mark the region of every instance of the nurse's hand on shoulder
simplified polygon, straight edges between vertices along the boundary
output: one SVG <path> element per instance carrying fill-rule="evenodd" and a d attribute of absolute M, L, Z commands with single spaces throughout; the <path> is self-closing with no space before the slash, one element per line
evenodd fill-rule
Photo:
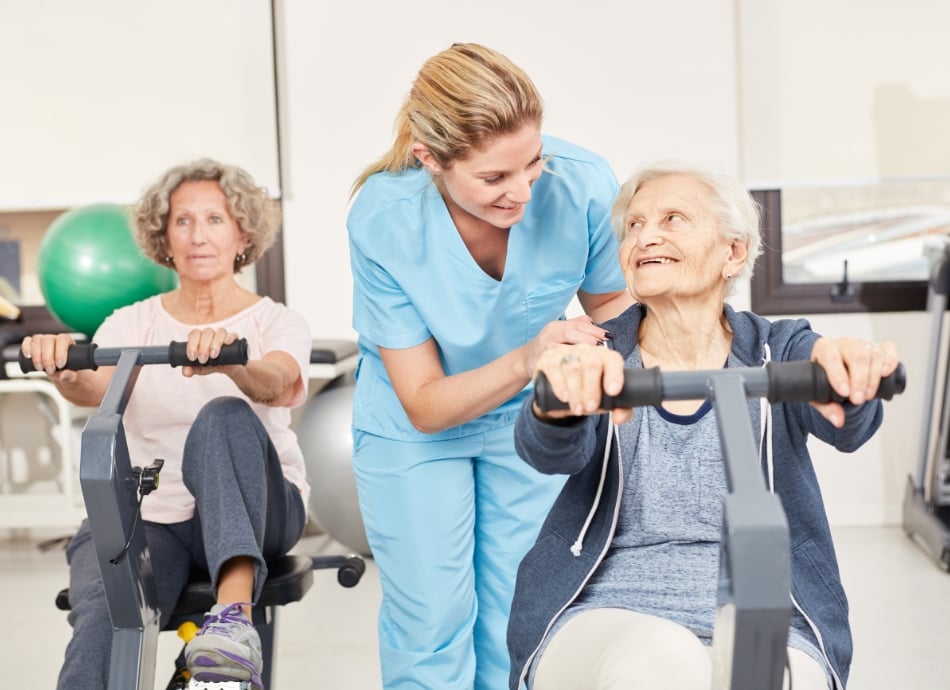
<path fill-rule="evenodd" d="M 551 347 L 564 344 L 578 344 L 599 345 L 611 337 L 608 331 L 594 324 L 587 314 L 570 319 L 553 321 L 544 326 L 541 331 L 529 344 L 527 357 L 525 363 L 525 370 L 528 377 L 533 378 L 536 372 L 538 362 L 542 354 Z"/>

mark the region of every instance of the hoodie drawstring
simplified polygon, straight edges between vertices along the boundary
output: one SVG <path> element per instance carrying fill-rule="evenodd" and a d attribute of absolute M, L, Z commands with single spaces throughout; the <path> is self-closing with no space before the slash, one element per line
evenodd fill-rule
<path fill-rule="evenodd" d="M 609 422 L 610 426 L 605 444 L 605 449 L 603 457 L 601 473 L 597 490 L 591 507 L 577 538 L 570 548 L 570 550 L 574 557 L 579 557 L 583 549 L 583 542 L 600 502 L 603 492 L 608 465 L 609 456 L 614 435 L 618 433 L 616 425 L 612 422 Z"/>
<path fill-rule="evenodd" d="M 765 397 L 759 399 L 760 415 L 760 435 L 759 452 L 761 457 L 764 445 L 768 475 L 768 489 L 770 493 L 775 493 L 774 474 L 774 461 L 772 443 L 772 435 L 770 432 L 772 417 L 771 405 Z M 769 343 L 764 343 L 764 351 L 763 366 L 767 365 L 771 359 Z"/>

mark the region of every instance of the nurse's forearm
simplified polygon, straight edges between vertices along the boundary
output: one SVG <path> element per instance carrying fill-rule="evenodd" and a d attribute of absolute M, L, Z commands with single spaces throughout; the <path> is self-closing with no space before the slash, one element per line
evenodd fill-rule
<path fill-rule="evenodd" d="M 475 419 L 491 411 L 520 392 L 530 381 L 526 364 L 528 349 L 527 345 L 510 352 L 480 368 L 432 380 L 417 388 L 410 400 L 402 401 L 410 420 L 415 428 L 424 433 L 437 433 Z"/>

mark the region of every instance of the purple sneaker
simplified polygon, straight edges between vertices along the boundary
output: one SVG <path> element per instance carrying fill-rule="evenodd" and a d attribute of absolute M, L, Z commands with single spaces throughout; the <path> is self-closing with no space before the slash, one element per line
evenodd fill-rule
<path fill-rule="evenodd" d="M 255 690 L 264 690 L 261 678 L 262 666 L 262 654 L 259 634 L 243 612 L 241 603 L 226 605 L 215 605 L 206 615 L 203 625 L 198 633 L 187 645 L 185 651 L 185 661 L 192 678 L 198 681 L 209 682 L 246 681 Z"/>

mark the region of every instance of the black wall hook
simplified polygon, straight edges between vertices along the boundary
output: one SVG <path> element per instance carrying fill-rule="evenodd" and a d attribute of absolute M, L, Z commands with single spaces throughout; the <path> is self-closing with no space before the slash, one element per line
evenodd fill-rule
<path fill-rule="evenodd" d="M 838 303 L 853 302 L 856 298 L 856 292 L 853 286 L 849 281 L 848 272 L 848 260 L 843 260 L 843 274 L 841 282 L 832 287 L 830 296 L 832 301 Z"/>

